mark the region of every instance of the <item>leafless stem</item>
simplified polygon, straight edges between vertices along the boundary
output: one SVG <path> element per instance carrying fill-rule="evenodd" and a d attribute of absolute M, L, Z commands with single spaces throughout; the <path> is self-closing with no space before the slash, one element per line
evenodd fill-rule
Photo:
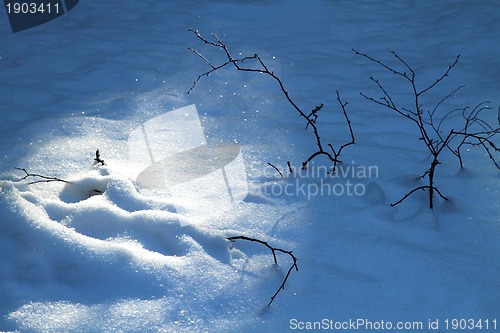
<path fill-rule="evenodd" d="M 277 167 L 272 164 L 268 162 L 268 165 L 274 168 L 279 174 L 281 178 L 283 178 L 283 174 L 282 173 Z"/>
<path fill-rule="evenodd" d="M 420 91 L 417 95 L 420 95 L 430 90 L 446 77 L 447 77 L 452 68 L 457 64 L 459 59 L 460 55 L 457 55 L 453 63 L 452 64 L 448 66 L 448 68 L 444 74 L 440 77 L 432 84 L 426 88 Z"/>
<path fill-rule="evenodd" d="M 341 153 L 343 149 L 350 145 L 356 144 L 355 143 L 355 139 L 354 134 L 352 128 L 351 122 L 346 111 L 345 106 L 349 103 L 347 102 L 342 102 L 338 91 L 336 92 L 337 96 L 337 101 L 339 102 L 349 129 L 351 140 L 341 145 L 337 151 L 334 148 L 331 144 L 328 144 L 334 155 L 334 163 L 332 172 L 335 172 L 336 170 L 337 163 L 340 162 L 338 158 L 339 158 Z"/>
<path fill-rule="evenodd" d="M 37 178 L 41 178 L 28 183 L 28 185 L 30 185 L 38 183 L 61 182 L 68 183 L 66 184 L 71 184 L 71 182 L 55 177 L 46 176 L 39 174 L 34 173 L 30 173 L 24 168 L 17 168 L 17 167 L 14 169 L 22 171 L 25 173 L 24 177 L 20 178 L 20 180 L 25 180 L 30 177 Z"/>
<path fill-rule="evenodd" d="M 267 306 L 270 306 L 274 300 L 281 290 L 284 290 L 287 281 L 294 267 L 296 271 L 298 271 L 297 258 L 293 255 L 292 251 L 289 251 L 274 247 L 273 247 L 266 242 L 258 239 L 245 236 L 235 236 L 233 237 L 228 237 L 227 239 L 234 242 L 236 240 L 243 240 L 260 243 L 270 249 L 272 253 L 274 262 L 276 264 L 278 264 L 276 252 L 280 252 L 286 254 L 290 256 L 293 262 L 288 270 L 286 275 L 278 289 L 271 298 Z"/>
<path fill-rule="evenodd" d="M 437 192 L 443 199 L 448 201 L 449 199 L 442 195 L 442 193 L 436 187 L 432 187 L 425 185 L 424 186 L 420 186 L 415 188 L 409 192 L 399 200 L 396 202 L 389 205 L 394 206 L 395 206 L 401 203 L 402 202 L 412 194 L 417 191 L 420 190 L 429 190 L 431 189 Z"/>

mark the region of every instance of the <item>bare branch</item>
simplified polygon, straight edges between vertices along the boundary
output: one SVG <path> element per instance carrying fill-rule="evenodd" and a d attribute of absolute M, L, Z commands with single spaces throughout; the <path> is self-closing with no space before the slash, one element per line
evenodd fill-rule
<path fill-rule="evenodd" d="M 401 57 L 393 51 L 389 52 L 408 70 L 403 72 L 392 67 L 366 54 L 353 50 L 356 55 L 360 55 L 381 66 L 390 72 L 402 77 L 409 83 L 414 102 L 414 110 L 398 107 L 390 94 L 379 81 L 372 77 L 368 78 L 374 82 L 383 93 L 383 97 L 377 100 L 362 93 L 363 98 L 394 111 L 415 123 L 420 133 L 419 139 L 425 144 L 431 158 L 430 166 L 419 179 L 427 178 L 429 185 L 416 187 L 391 206 L 399 204 L 416 191 L 421 189 L 429 191 L 429 205 L 432 209 L 434 192 L 446 199 L 434 185 L 435 169 L 441 163 L 437 160 L 445 148 L 457 157 L 462 168 L 463 162 L 460 149 L 464 144 L 482 146 L 496 167 L 499 168 L 499 164 L 494 158 L 493 153 L 499 151 L 492 139 L 500 130 L 492 126 L 480 117 L 480 113 L 488 108 L 485 102 L 480 103 L 471 111 L 467 113 L 468 108 L 458 108 L 446 113 L 437 123 L 436 114 L 439 107 L 464 86 L 459 86 L 439 101 L 431 111 L 423 112 L 423 107 L 420 100 L 421 95 L 433 88 L 445 78 L 458 62 L 459 54 L 454 61 L 436 81 L 420 91 L 417 89 L 416 74 L 408 63 Z M 462 130 L 447 129 L 448 133 L 445 137 L 441 129 L 447 119 L 461 110 L 464 123 Z M 452 141 L 458 137 L 462 137 L 458 144 Z M 472 131 L 474 124 L 481 129 Z M 500 108 L 499 110 L 499 125 L 500 123 Z"/>
<path fill-rule="evenodd" d="M 289 160 L 288 162 L 287 160 L 287 164 L 288 168 L 290 174 L 293 174 L 293 170 L 291 165 Z"/>
<path fill-rule="evenodd" d="M 438 107 L 445 101 L 460 90 L 461 89 L 465 87 L 465 85 L 462 85 L 458 87 L 449 94 L 443 98 L 437 103 L 432 112 L 430 112 L 430 117 L 433 117 Z M 442 120 L 441 121 L 442 123 Z"/>
<path fill-rule="evenodd" d="M 71 182 L 55 177 L 46 176 L 39 174 L 34 173 L 30 173 L 24 168 L 19 168 L 17 167 L 14 169 L 22 171 L 25 173 L 25 176 L 19 179 L 21 180 L 25 180 L 30 177 L 37 178 L 42 178 L 28 183 L 28 185 L 30 185 L 38 183 L 61 182 L 71 184 Z"/>
<path fill-rule="evenodd" d="M 402 202 L 412 194 L 417 191 L 420 190 L 430 190 L 431 188 L 439 194 L 444 200 L 448 201 L 449 199 L 442 195 L 442 193 L 435 187 L 431 187 L 427 185 L 423 185 L 425 186 L 420 186 L 415 188 L 409 192 L 399 200 L 397 202 L 389 204 L 391 205 L 389 206 L 395 206 L 401 203 Z"/>
<path fill-rule="evenodd" d="M 272 164 L 268 162 L 268 165 L 272 167 L 278 172 L 281 177 L 282 178 L 283 178 L 283 174 L 282 173 L 277 167 Z"/>
<path fill-rule="evenodd" d="M 500 165 L 495 159 L 493 155 L 492 151 L 496 152 L 500 152 L 500 148 L 497 147 L 491 139 L 485 136 L 486 135 L 492 136 L 500 132 L 500 128 L 498 128 L 490 132 L 482 132 L 472 133 L 456 131 L 451 131 L 457 135 L 463 136 L 463 140 L 461 142 L 458 146 L 456 151 L 460 156 L 460 150 L 463 144 L 477 145 L 481 145 L 484 149 L 494 165 L 500 170 Z M 478 141 L 475 143 L 466 140 L 472 138 Z"/>
<path fill-rule="evenodd" d="M 329 146 L 331 149 L 334 155 L 334 164 L 332 172 L 336 172 L 336 166 L 339 161 L 338 159 L 343 149 L 350 145 L 354 145 L 355 143 L 355 138 L 352 127 L 351 122 L 349 118 L 346 110 L 345 107 L 348 103 L 349 102 L 342 102 L 340 95 L 338 91 L 336 91 L 337 99 L 340 105 L 342 110 L 349 129 L 351 140 L 348 142 L 341 145 L 337 152 L 335 152 L 334 148 L 329 143 Z"/>
<path fill-rule="evenodd" d="M 360 55 L 380 65 L 386 69 L 394 74 L 404 77 L 409 80 L 408 75 L 407 77 L 406 73 L 398 71 L 386 65 L 380 61 L 375 59 L 368 55 L 360 52 L 354 49 L 351 50 L 354 51 L 356 55 Z"/>
<path fill-rule="evenodd" d="M 454 62 L 450 65 L 449 66 L 445 73 L 432 84 L 418 93 L 417 92 L 417 96 L 418 96 L 426 92 L 431 89 L 435 86 L 446 77 L 447 77 L 450 71 L 458 62 L 460 55 L 457 55 Z"/>
<path fill-rule="evenodd" d="M 267 306 L 270 306 L 274 300 L 281 290 L 284 290 L 287 281 L 294 267 L 296 271 L 298 271 L 297 258 L 293 255 L 292 251 L 288 251 L 278 248 L 273 247 L 266 242 L 258 239 L 244 236 L 235 236 L 233 237 L 228 237 L 227 239 L 234 242 L 236 240 L 244 240 L 248 241 L 255 242 L 262 244 L 271 250 L 275 264 L 278 264 L 276 252 L 280 252 L 288 255 L 293 259 L 293 263 L 288 270 L 286 275 L 278 289 L 271 298 Z"/>
<path fill-rule="evenodd" d="M 278 84 L 283 94 L 288 102 L 299 114 L 306 122 L 306 129 L 310 127 L 314 135 L 317 148 L 317 151 L 313 153 L 302 163 L 302 167 L 306 168 L 309 162 L 318 155 L 325 155 L 334 165 L 334 169 L 338 161 L 341 150 L 355 142 L 349 142 L 341 146 L 337 152 L 332 154 L 324 148 L 316 122 L 318 118 L 318 112 L 323 108 L 323 104 L 318 105 L 309 113 L 304 112 L 295 102 L 290 96 L 281 79 L 274 72 L 270 70 L 261 57 L 257 53 L 251 56 L 247 56 L 238 58 L 234 58 L 227 46 L 217 35 L 213 34 L 215 41 L 211 41 L 202 36 L 197 30 L 190 29 L 196 36 L 196 37 L 209 46 L 213 46 L 223 51 L 227 59 L 221 65 L 215 65 L 199 52 L 193 49 L 189 49 L 209 65 L 210 69 L 198 76 L 188 93 L 190 93 L 204 76 L 208 76 L 212 73 L 231 64 L 239 71 L 254 72 L 268 75 Z M 346 104 L 341 102 L 337 91 L 337 96 L 342 108 L 345 117 L 346 117 L 351 135 L 353 137 L 352 128 L 345 109 Z M 242 65 L 248 61 L 253 61 L 258 63 L 252 67 L 247 67 Z M 331 143 L 327 145 L 331 148 Z"/>

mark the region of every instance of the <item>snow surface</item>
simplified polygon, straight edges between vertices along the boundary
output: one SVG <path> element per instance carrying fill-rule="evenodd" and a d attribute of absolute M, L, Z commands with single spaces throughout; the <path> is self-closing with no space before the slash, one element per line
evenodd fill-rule
<path fill-rule="evenodd" d="M 447 110 L 488 100 L 494 111 L 489 119 L 496 122 L 500 71 L 500 3 L 493 1 L 248 1 L 81 1 L 70 13 L 36 28 L 12 34 L 5 15 L 0 22 L 0 83 L 1 87 L 0 154 L 0 332 L 293 332 L 290 321 L 313 322 L 325 318 L 340 322 L 362 318 L 374 321 L 422 321 L 458 318 L 500 320 L 500 174 L 481 150 L 471 149 L 465 156 L 464 170 L 448 155 L 438 169 L 438 186 L 451 202 L 439 200 L 433 212 L 428 208 L 424 193 L 415 195 L 396 208 L 388 205 L 419 183 L 414 179 L 425 171 L 428 155 L 408 121 L 361 98 L 359 91 L 378 96 L 378 90 L 368 79 L 371 74 L 398 89 L 393 96 L 411 98 L 410 92 L 397 84 L 394 76 L 350 51 L 352 47 L 385 61 L 393 61 L 388 51 L 394 50 L 408 61 L 420 77 L 422 87 L 433 82 L 460 53 L 460 61 L 449 77 L 427 95 L 430 106 L 462 83 L 467 86 L 447 102 Z M 242 203 L 202 225 L 190 225 L 176 209 L 176 197 L 160 197 L 141 189 L 128 176 L 127 147 L 130 131 L 153 117 L 196 103 L 208 142 L 235 142 L 242 146 L 250 193 Z M 335 89 L 348 104 L 357 143 L 343 151 L 344 168 L 359 171 L 374 165 L 377 171 L 366 177 L 350 174 L 338 179 L 326 179 L 327 185 L 357 183 L 364 195 L 312 195 L 293 190 L 319 184 L 319 177 L 282 179 L 268 168 L 268 161 L 286 171 L 286 160 L 297 166 L 314 150 L 314 137 L 269 77 L 227 70 L 205 77 L 191 94 L 186 94 L 196 77 L 208 68 L 204 62 L 186 49 L 193 46 L 211 59 L 222 59 L 222 54 L 201 44 L 188 29 L 195 28 L 204 34 L 217 33 L 237 55 L 259 52 L 270 68 L 281 77 L 294 100 L 307 111 L 324 102 L 318 125 L 324 141 L 339 145 L 349 135 L 335 99 Z M 273 264 L 271 253 L 261 245 L 240 241 L 232 244 L 224 238 L 237 235 L 256 237 L 295 253 L 300 271 L 291 273 L 285 288 L 270 307 L 266 307 L 291 263 L 287 256 L 278 256 L 279 266 Z M 72 181 L 27 185 L 19 168 Z M 97 147 L 107 165 L 102 167 L 91 166 Z M 318 159 L 317 167 L 328 161 Z"/>

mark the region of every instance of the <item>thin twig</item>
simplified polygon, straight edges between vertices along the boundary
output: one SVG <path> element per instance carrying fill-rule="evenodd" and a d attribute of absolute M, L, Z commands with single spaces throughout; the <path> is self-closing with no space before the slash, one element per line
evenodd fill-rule
<path fill-rule="evenodd" d="M 278 172 L 281 177 L 282 178 L 283 178 L 283 174 L 282 173 L 277 167 L 272 164 L 268 162 L 268 165 L 272 167 Z"/>
<path fill-rule="evenodd" d="M 426 190 L 424 189 L 430 190 L 431 187 L 427 185 L 423 185 L 425 186 L 420 186 L 415 188 L 409 192 L 399 200 L 397 202 L 389 204 L 391 205 L 389 206 L 395 206 L 401 203 L 413 193 L 419 190 Z M 443 196 L 441 192 L 435 187 L 432 187 L 432 189 L 436 191 L 443 199 L 447 201 L 449 200 L 447 197 Z"/>
<path fill-rule="evenodd" d="M 38 178 L 42 178 L 28 183 L 28 185 L 30 185 L 38 183 L 61 182 L 68 183 L 66 184 L 71 184 L 71 182 L 55 177 L 46 176 L 39 174 L 34 173 L 30 173 L 24 168 L 19 168 L 17 167 L 14 169 L 22 171 L 25 173 L 25 176 L 19 179 L 21 180 L 25 180 L 30 177 Z"/>
<path fill-rule="evenodd" d="M 356 144 L 355 143 L 355 138 L 352 127 L 351 122 L 346 111 L 345 106 L 349 103 L 347 102 L 343 103 L 337 90 L 336 95 L 337 95 L 337 99 L 340 105 L 349 128 L 351 139 L 350 141 L 341 145 L 337 152 L 336 153 L 334 149 L 329 143 L 329 146 L 334 154 L 335 159 L 334 160 L 334 164 L 332 172 L 333 174 L 336 170 L 336 168 L 337 162 L 341 162 L 338 159 L 343 149 L 350 145 Z"/>
<path fill-rule="evenodd" d="M 457 64 L 459 59 L 460 55 L 457 55 L 454 62 L 450 65 L 449 64 L 448 68 L 444 74 L 440 77 L 432 84 L 426 88 L 417 93 L 417 97 L 418 96 L 426 92 L 431 89 L 435 86 L 446 77 L 447 77 L 452 68 Z"/>
<path fill-rule="evenodd" d="M 360 52 L 354 49 L 351 50 L 354 51 L 356 55 L 360 55 L 380 65 L 394 74 L 401 75 L 399 76 L 408 77 L 402 72 L 400 72 L 386 65 L 380 61 L 375 59 L 368 55 Z"/>
<path fill-rule="evenodd" d="M 288 270 L 286 275 L 278 289 L 271 298 L 267 306 L 270 306 L 274 300 L 281 290 L 283 290 L 292 270 L 294 269 L 298 272 L 297 259 L 293 254 L 292 251 L 289 251 L 278 248 L 273 247 L 266 242 L 258 239 L 245 236 L 235 236 L 233 237 L 228 237 L 227 239 L 234 242 L 234 241 L 239 239 L 259 243 L 265 246 L 271 250 L 275 264 L 278 264 L 276 252 L 280 252 L 288 255 L 293 259 L 293 263 Z"/>

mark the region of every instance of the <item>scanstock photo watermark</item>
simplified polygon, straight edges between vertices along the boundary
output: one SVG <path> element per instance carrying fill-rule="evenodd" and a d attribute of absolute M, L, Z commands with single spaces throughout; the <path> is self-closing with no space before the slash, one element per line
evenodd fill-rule
<path fill-rule="evenodd" d="M 333 171 L 331 166 L 323 165 L 315 165 L 312 161 L 307 168 L 297 167 L 289 164 L 282 168 L 269 164 L 263 168 L 258 175 L 262 178 L 271 180 L 276 179 L 277 173 L 282 181 L 275 181 L 261 188 L 261 194 L 272 197 L 283 196 L 293 196 L 304 197 L 309 200 L 314 197 L 319 196 L 363 196 L 366 192 L 366 185 L 368 180 L 378 178 L 379 174 L 379 168 L 375 165 L 358 165 L 353 161 L 350 163 L 339 163 Z"/>
<path fill-rule="evenodd" d="M 361 331 L 365 332 L 380 331 L 389 331 L 393 330 L 402 331 L 413 331 L 411 332 L 422 331 L 424 328 L 424 322 L 420 321 L 398 321 L 396 322 L 383 320 L 375 321 L 364 318 L 350 319 L 343 321 L 338 321 L 327 318 L 324 318 L 319 321 L 300 321 L 293 317 L 289 322 L 289 326 L 291 330 L 305 331 L 312 330 L 339 331 Z"/>
<path fill-rule="evenodd" d="M 497 318 L 468 318 L 431 318 L 421 321 L 402 321 L 380 320 L 372 320 L 365 318 L 361 318 L 342 320 L 333 320 L 329 318 L 325 318 L 315 321 L 302 321 L 292 317 L 289 321 L 289 327 L 291 331 L 333 331 L 352 332 L 356 331 L 365 332 L 441 332 L 447 331 L 492 332 L 497 330 Z"/>

